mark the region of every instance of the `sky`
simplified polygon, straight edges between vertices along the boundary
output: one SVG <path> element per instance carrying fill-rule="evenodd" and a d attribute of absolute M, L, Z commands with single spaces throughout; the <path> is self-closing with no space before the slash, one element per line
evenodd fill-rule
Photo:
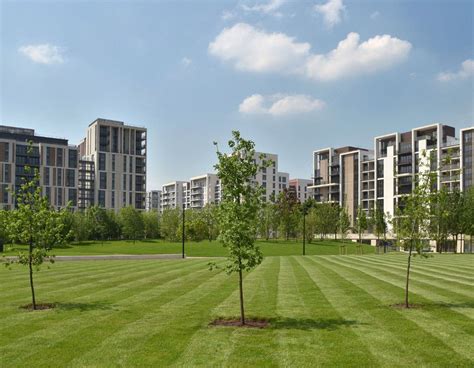
<path fill-rule="evenodd" d="M 148 128 L 148 189 L 159 189 L 162 184 L 211 172 L 216 161 L 214 140 L 224 147 L 233 130 L 254 141 L 258 151 L 279 154 L 279 169 L 296 178 L 311 178 L 312 152 L 317 149 L 347 145 L 373 148 L 373 137 L 437 122 L 460 128 L 474 125 L 474 3 L 470 1 L 357 1 L 335 0 L 288 1 L 280 0 L 218 1 L 10 1 L 0 0 L 0 124 L 32 128 L 40 135 L 68 138 L 71 144 L 77 144 L 85 134 L 88 124 L 100 116 Z"/>

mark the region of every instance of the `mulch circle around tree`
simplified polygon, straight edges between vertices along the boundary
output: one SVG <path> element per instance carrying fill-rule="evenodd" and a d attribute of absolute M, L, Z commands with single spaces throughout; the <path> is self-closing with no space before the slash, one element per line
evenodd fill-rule
<path fill-rule="evenodd" d="M 36 305 L 36 309 L 33 309 L 33 305 L 31 304 L 24 305 L 19 308 L 24 309 L 29 311 L 32 311 L 37 310 L 35 311 L 42 310 L 46 310 L 53 309 L 57 306 L 53 303 L 37 303 Z"/>
<path fill-rule="evenodd" d="M 397 309 L 419 309 L 425 307 L 421 304 L 409 304 L 409 308 L 406 308 L 406 307 L 405 303 L 397 303 L 399 304 L 394 304 L 390 306 Z"/>
<path fill-rule="evenodd" d="M 217 326 L 234 327 L 251 328 L 255 328 L 259 329 L 268 328 L 270 325 L 269 321 L 262 319 L 246 319 L 244 325 L 241 324 L 241 320 L 239 319 L 216 319 L 209 324 L 209 326 Z"/>

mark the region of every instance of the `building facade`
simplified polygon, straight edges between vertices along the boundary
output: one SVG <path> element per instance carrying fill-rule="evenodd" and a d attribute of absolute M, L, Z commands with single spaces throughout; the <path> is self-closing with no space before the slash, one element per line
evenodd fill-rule
<path fill-rule="evenodd" d="M 181 209 L 183 207 L 183 203 L 186 206 L 188 195 L 188 189 L 189 183 L 185 181 L 174 181 L 166 184 L 162 186 L 161 194 L 160 213 L 167 209 L 173 209 L 177 208 Z"/>
<path fill-rule="evenodd" d="M 89 125 L 86 138 L 82 140 L 78 146 L 69 145 L 68 140 L 36 135 L 33 129 L 4 126 L 0 126 L 0 208 L 11 208 L 15 206 L 12 191 L 18 189 L 25 177 L 31 178 L 35 170 L 39 172 L 40 184 L 44 194 L 54 208 L 65 208 L 69 203 L 73 210 L 82 210 L 95 204 L 109 209 L 118 210 L 124 206 L 131 205 L 138 209 L 145 209 L 146 183 L 146 129 L 129 126 L 117 121 L 98 119 Z M 28 166 L 30 171 L 24 169 Z"/>
<path fill-rule="evenodd" d="M 467 189 L 473 185 L 473 146 L 474 128 L 460 129 L 460 139 L 456 139 L 455 128 L 441 124 L 432 124 L 412 129 L 408 132 L 387 134 L 374 138 L 374 150 L 369 150 L 355 147 L 327 148 L 313 152 L 313 169 L 314 173 L 313 184 L 310 188 L 314 191 L 314 197 L 317 202 L 337 203 L 346 208 L 353 225 L 359 206 L 369 213 L 377 207 L 390 217 L 394 216 L 397 208 L 403 205 L 402 198 L 414 189 L 416 175 L 425 170 L 435 173 L 437 177 L 436 188 L 444 187 L 451 191 Z M 430 164 L 423 165 L 424 160 Z"/>
<path fill-rule="evenodd" d="M 86 138 L 80 143 L 80 150 L 83 155 L 83 159 L 94 162 L 95 177 L 94 188 L 94 203 L 102 207 L 118 210 L 123 207 L 132 206 L 141 210 L 145 210 L 146 190 L 146 155 L 147 129 L 126 125 L 122 122 L 104 119 L 97 119 L 88 126 Z"/>
<path fill-rule="evenodd" d="M 206 174 L 191 178 L 189 182 L 189 197 L 187 197 L 186 207 L 194 209 L 200 209 L 204 207 L 208 204 L 219 203 L 221 199 L 220 182 L 216 174 Z"/>
<path fill-rule="evenodd" d="M 314 197 L 313 191 L 310 187 L 313 185 L 313 181 L 309 179 L 294 178 L 289 180 L 289 185 L 288 190 L 293 193 L 294 197 L 301 203 L 303 203 L 307 200 Z"/>
<path fill-rule="evenodd" d="M 47 196 L 52 206 L 56 208 L 64 208 L 69 202 L 74 210 L 78 207 L 78 176 L 79 160 L 77 147 L 69 145 L 67 140 L 36 135 L 34 129 L 29 129 L 5 126 L 0 126 L 0 208 L 14 208 L 14 201 L 13 192 L 19 189 L 25 178 L 30 179 L 35 175 L 35 170 L 39 174 L 43 195 Z"/>
<path fill-rule="evenodd" d="M 147 192 L 146 201 L 146 211 L 150 212 L 151 211 L 160 211 L 161 203 L 161 190 L 153 190 Z"/>

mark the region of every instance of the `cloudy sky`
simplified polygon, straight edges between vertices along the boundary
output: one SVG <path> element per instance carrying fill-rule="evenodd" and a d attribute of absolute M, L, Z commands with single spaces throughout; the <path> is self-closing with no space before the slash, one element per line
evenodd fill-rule
<path fill-rule="evenodd" d="M 283 0 L 215 1 L 0 1 L 1 57 L 0 124 L 35 128 L 39 134 L 69 138 L 74 145 L 81 139 L 88 124 L 99 116 L 149 128 L 148 189 L 154 189 L 169 181 L 180 180 L 211 171 L 216 159 L 212 141 L 225 142 L 234 128 L 254 140 L 258 150 L 280 154 L 280 171 L 289 171 L 292 177 L 311 177 L 312 150 L 324 147 L 350 144 L 372 148 L 373 136 L 436 122 L 450 124 L 458 128 L 474 125 L 474 90 L 473 3 L 469 1 L 355 1 L 335 0 L 287 1 Z"/>

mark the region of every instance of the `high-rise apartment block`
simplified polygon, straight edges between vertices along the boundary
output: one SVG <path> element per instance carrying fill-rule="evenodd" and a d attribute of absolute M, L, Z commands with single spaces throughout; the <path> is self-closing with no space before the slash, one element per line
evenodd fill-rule
<path fill-rule="evenodd" d="M 285 172 L 278 172 L 278 155 L 269 153 L 255 152 L 255 160 L 258 166 L 262 166 L 263 161 L 271 161 L 270 166 L 266 167 L 262 167 L 253 179 L 254 183 L 261 186 L 264 190 L 262 198 L 265 202 L 274 201 L 281 192 L 289 187 L 289 174 Z"/>
<path fill-rule="evenodd" d="M 310 187 L 313 185 L 313 181 L 309 179 L 303 179 L 295 178 L 289 180 L 289 191 L 294 194 L 295 199 L 302 203 L 309 199 L 314 197 L 313 191 Z"/>
<path fill-rule="evenodd" d="M 146 203 L 145 208 L 146 206 L 146 211 L 160 211 L 161 203 L 161 190 L 151 190 L 153 191 L 148 191 L 146 197 Z"/>
<path fill-rule="evenodd" d="M 404 203 L 400 199 L 414 189 L 415 177 L 422 169 L 437 173 L 437 188 L 445 187 L 449 190 L 463 190 L 473 185 L 473 143 L 474 127 L 460 130 L 460 139 L 456 139 L 455 128 L 441 124 L 432 124 L 401 133 L 393 133 L 375 137 L 373 151 L 354 147 L 328 148 L 313 152 L 314 179 L 312 187 L 315 200 L 319 202 L 333 202 L 345 207 L 353 222 L 357 215 L 358 206 L 369 212 L 377 207 L 390 216 L 394 216 L 397 207 Z M 429 163 L 428 169 L 422 164 L 424 159 Z"/>
<path fill-rule="evenodd" d="M 189 196 L 187 199 L 187 208 L 198 209 L 205 207 L 208 204 L 215 203 L 219 203 L 221 199 L 220 185 L 220 181 L 216 174 L 207 174 L 191 178 L 189 184 Z"/>
<path fill-rule="evenodd" d="M 130 204 L 138 209 L 145 209 L 146 183 L 146 129 L 126 125 L 122 122 L 102 119 L 98 119 L 89 125 L 86 138 L 77 146 L 68 145 L 68 140 L 35 135 L 34 130 L 14 127 L 0 126 L 0 208 L 12 208 L 14 203 L 11 191 L 19 188 L 23 177 L 31 177 L 35 169 L 38 170 L 43 194 L 49 198 L 51 205 L 57 208 L 63 208 L 70 202 L 72 209 L 83 209 L 96 204 L 105 208 L 117 210 Z M 25 166 L 32 167 L 29 172 L 25 171 Z M 31 152 L 27 150 L 31 141 Z"/>
<path fill-rule="evenodd" d="M 184 181 L 174 181 L 166 184 L 162 186 L 161 195 L 160 211 L 162 212 L 167 209 L 173 209 L 177 208 L 181 209 L 185 203 L 186 204 L 188 193 L 188 182 Z"/>
<path fill-rule="evenodd" d="M 43 192 L 49 199 L 53 207 L 64 208 L 70 200 L 73 209 L 78 207 L 78 176 L 79 160 L 77 147 L 68 145 L 68 140 L 40 136 L 36 135 L 34 130 L 7 126 L 0 126 L 0 208 L 10 208 L 14 207 L 13 191 L 17 190 L 23 182 L 23 178 L 31 179 L 36 171 L 38 171 Z"/>

